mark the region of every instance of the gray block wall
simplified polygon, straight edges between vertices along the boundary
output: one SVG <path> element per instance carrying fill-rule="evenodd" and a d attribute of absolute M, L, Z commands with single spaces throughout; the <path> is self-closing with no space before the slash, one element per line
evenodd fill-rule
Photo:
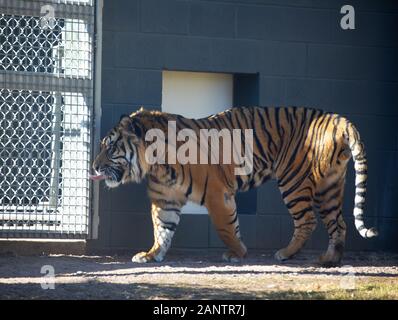
<path fill-rule="evenodd" d="M 367 225 L 378 227 L 381 236 L 374 240 L 362 240 L 354 228 L 352 215 L 354 191 L 352 164 L 348 174 L 344 212 L 348 227 L 347 248 L 351 250 L 398 250 L 398 209 L 395 204 L 398 194 L 398 44 L 397 40 L 398 20 L 398 3 L 393 0 L 335 0 L 225 0 L 221 1 L 129 0 L 105 0 L 103 21 L 102 112 L 101 132 L 103 136 L 117 122 L 121 114 L 133 112 L 142 104 L 149 109 L 161 109 L 162 70 L 173 70 L 234 73 L 241 84 L 235 86 L 235 102 L 252 104 L 254 100 L 263 106 L 290 105 L 316 107 L 346 115 L 358 127 L 367 150 L 369 166 L 369 185 L 365 216 Z M 100 192 L 100 215 L 99 240 L 92 241 L 93 247 L 114 250 L 123 248 L 146 249 L 152 245 L 152 231 L 149 202 L 144 185 L 131 185 L 109 190 L 101 183 Z M 250 248 L 277 249 L 287 244 L 292 234 L 292 220 L 283 204 L 275 183 L 270 182 L 248 195 L 241 195 L 239 201 L 241 228 L 244 240 Z M 173 248 L 210 248 L 223 247 L 206 215 L 184 215 L 173 242 Z M 356 14 L 356 29 L 344 31 L 340 27 L 340 8 L 345 4 L 353 4 Z M 306 248 L 325 249 L 327 245 L 326 232 L 321 222 Z M 253 82 L 254 89 L 243 80 L 247 78 Z"/>

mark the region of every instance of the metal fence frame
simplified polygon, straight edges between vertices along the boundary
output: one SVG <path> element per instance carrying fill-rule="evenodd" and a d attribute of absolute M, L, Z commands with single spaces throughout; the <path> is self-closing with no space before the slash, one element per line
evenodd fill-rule
<path fill-rule="evenodd" d="M 67 178 L 65 163 L 70 164 L 69 171 L 73 172 L 72 161 L 63 160 L 62 168 L 60 157 L 65 157 L 66 151 L 61 154 L 59 142 L 63 133 L 63 148 L 67 145 L 65 133 L 66 129 L 61 127 L 61 106 L 65 98 L 70 100 L 69 104 L 79 107 L 79 103 L 84 100 L 89 118 L 88 133 L 79 133 L 85 135 L 87 148 L 86 154 L 89 159 L 75 161 L 83 163 L 83 169 L 74 171 L 88 174 L 87 162 L 91 163 L 93 155 L 96 151 L 99 137 L 101 108 L 100 102 L 102 24 L 102 0 L 49 0 L 45 1 L 15 0 L 0 0 L 1 14 L 19 16 L 23 19 L 28 16 L 38 17 L 38 13 L 43 6 L 51 4 L 58 17 L 62 17 L 66 21 L 70 21 L 70 28 L 75 28 L 73 20 L 66 20 L 84 17 L 87 24 L 87 34 L 92 37 L 88 46 L 90 51 L 89 56 L 90 70 L 86 77 L 78 75 L 82 70 L 79 63 L 74 73 L 60 75 L 56 65 L 54 74 L 43 72 L 29 72 L 18 67 L 11 71 L 4 68 L 0 72 L 1 91 L 13 90 L 21 93 L 27 90 L 37 90 L 41 92 L 46 88 L 53 92 L 54 100 L 51 116 L 53 120 L 52 133 L 54 138 L 51 144 L 51 180 L 48 200 L 46 206 L 53 209 L 75 205 L 77 209 L 80 204 L 75 204 L 77 197 L 73 197 L 73 191 L 69 197 L 69 204 L 58 203 L 58 198 L 65 199 L 64 192 L 59 189 L 60 177 L 60 172 L 64 174 L 62 183 L 66 184 Z M 0 227 L 0 237 L 15 238 L 96 238 L 98 227 L 98 186 L 93 185 L 83 176 L 81 185 L 86 185 L 86 198 L 84 214 L 66 215 L 60 217 L 75 220 L 75 229 L 70 222 L 68 229 L 62 219 L 57 229 L 57 220 L 53 223 L 46 219 L 47 227 L 32 227 L 32 221 L 30 213 L 26 214 L 24 204 L 22 218 L 17 213 L 15 221 L 10 221 L 6 229 L 4 223 L 4 202 L 0 203 L 3 209 L 0 213 L 3 223 Z M 73 30 L 69 35 L 64 33 L 64 42 L 67 36 L 72 37 L 71 43 L 73 44 Z M 72 65 L 75 56 L 71 55 L 70 60 Z M 68 190 L 79 188 L 71 185 Z M 81 117 L 71 121 L 83 121 Z M 27 68 L 33 69 L 38 66 L 27 66 Z M 71 182 L 76 176 L 70 175 Z M 77 224 L 84 228 L 76 228 Z M 81 59 L 78 52 L 77 60 Z M 5 192 L 0 190 L 0 196 Z M 80 28 L 77 32 L 79 38 Z M 52 211 L 48 211 L 48 217 Z M 35 213 L 37 218 L 37 207 Z M 68 94 L 64 89 L 68 89 Z"/>

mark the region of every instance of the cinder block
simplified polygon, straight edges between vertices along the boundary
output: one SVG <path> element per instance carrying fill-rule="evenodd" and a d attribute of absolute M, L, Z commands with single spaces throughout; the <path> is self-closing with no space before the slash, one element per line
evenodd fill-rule
<path fill-rule="evenodd" d="M 111 189 L 108 191 L 111 195 L 112 200 L 112 205 L 118 212 L 133 215 L 144 212 L 150 214 L 150 202 L 147 192 L 145 183 L 137 184 L 130 183 L 130 184 L 123 185 L 117 188 Z"/>
<path fill-rule="evenodd" d="M 283 8 L 282 19 L 276 22 L 277 25 L 280 24 L 280 31 L 282 40 L 298 41 L 325 42 L 330 41 L 331 37 L 331 28 L 333 24 L 337 22 L 333 14 L 330 10 L 321 10 L 310 8 L 295 8 L 290 7 L 286 8 Z"/>
<path fill-rule="evenodd" d="M 112 213 L 111 212 L 106 210 L 100 205 L 99 219 L 98 232 L 98 238 L 96 239 L 90 240 L 89 248 L 109 248 L 110 244 L 111 230 L 111 217 Z"/>
<path fill-rule="evenodd" d="M 262 47 L 263 52 L 260 70 L 262 76 L 282 75 L 297 76 L 306 76 L 306 58 L 307 52 L 306 45 L 302 43 L 278 42 L 266 41 Z"/>
<path fill-rule="evenodd" d="M 164 35 L 141 34 L 126 32 L 122 33 L 116 33 L 113 40 L 115 47 L 114 51 L 115 53 L 112 58 L 114 65 L 118 67 L 139 68 L 164 69 L 166 57 L 163 51 L 164 47 L 170 39 Z"/>
<path fill-rule="evenodd" d="M 260 77 L 259 92 L 259 102 L 261 106 L 279 106 L 286 105 L 285 101 L 285 79 L 270 77 Z"/>
<path fill-rule="evenodd" d="M 245 192 L 236 194 L 237 212 L 241 215 L 255 215 L 257 211 L 257 189 L 252 189 L 252 190 Z"/>
<path fill-rule="evenodd" d="M 239 215 L 239 223 L 242 239 L 245 244 L 249 249 L 254 248 L 256 248 L 256 242 L 257 242 L 256 238 L 257 231 L 256 227 L 257 223 L 257 218 L 259 218 L 255 215 Z"/>
<path fill-rule="evenodd" d="M 306 249 L 319 250 L 326 251 L 328 246 L 328 235 L 327 231 L 318 215 L 317 217 L 318 223 L 316 228 L 312 234 L 311 237 L 307 242 L 305 246 Z"/>
<path fill-rule="evenodd" d="M 297 79 L 296 79 L 288 79 L 285 81 L 286 103 L 287 105 L 302 106 L 322 109 L 325 110 L 329 110 L 331 107 L 330 100 L 332 95 L 334 94 L 332 84 L 333 86 L 333 82 L 328 80 Z"/>
<path fill-rule="evenodd" d="M 134 254 L 134 249 L 147 250 L 153 245 L 153 230 L 151 216 L 149 213 L 132 215 L 118 212 L 111 212 L 111 222 L 110 245 L 115 248 L 131 248 Z"/>
<path fill-rule="evenodd" d="M 233 37 L 235 28 L 235 18 L 234 7 L 230 5 L 209 3 L 192 3 L 190 11 L 190 27 L 189 25 L 190 34 L 194 35 L 214 37 Z"/>
<path fill-rule="evenodd" d="M 113 117 L 113 110 L 115 106 L 111 104 L 104 104 L 103 102 L 102 106 L 101 125 L 101 138 L 105 136 L 114 126 L 115 125 L 115 121 Z M 97 141 L 98 144 L 101 141 Z"/>
<path fill-rule="evenodd" d="M 165 69 L 171 70 L 192 71 L 199 71 L 204 72 L 209 71 L 213 71 L 213 60 L 212 41 L 210 38 L 204 39 L 203 38 L 187 37 L 167 36 L 166 41 L 159 50 L 165 58 Z"/>
<path fill-rule="evenodd" d="M 355 19 L 355 30 L 343 30 L 340 25 L 341 17 L 343 16 L 340 12 L 340 6 L 333 9 L 334 22 L 332 26 L 332 43 L 351 45 L 391 46 L 391 44 L 396 43 L 395 39 L 396 35 L 392 30 L 398 30 L 398 20 L 395 15 L 390 10 L 389 14 L 377 12 L 356 12 Z M 387 8 L 387 2 L 379 2 L 379 9 Z M 359 4 L 359 5 L 363 11 L 365 1 Z M 355 4 L 353 8 L 357 8 Z M 373 1 L 368 1 L 369 3 Z"/>
<path fill-rule="evenodd" d="M 282 247 L 286 247 L 290 241 L 292 237 L 294 230 L 294 224 L 293 219 L 290 214 L 280 215 L 281 227 L 280 232 L 281 246 Z"/>
<path fill-rule="evenodd" d="M 209 218 L 209 247 L 212 248 L 225 248 L 225 246 L 224 244 L 218 235 L 214 225 L 213 224 Z"/>
<path fill-rule="evenodd" d="M 262 39 L 271 40 L 283 37 L 279 34 L 278 36 L 278 29 L 280 30 L 282 23 L 283 10 L 286 8 L 265 7 L 249 6 L 239 6 L 237 9 L 237 37 L 241 38 Z"/>
<path fill-rule="evenodd" d="M 373 81 L 372 86 L 372 92 L 377 96 L 378 100 L 377 106 L 377 110 L 380 110 L 383 114 L 388 115 L 393 115 L 398 116 L 398 108 L 395 107 L 398 105 L 398 84 L 396 83 L 379 82 L 375 83 Z"/>
<path fill-rule="evenodd" d="M 256 248 L 256 221 L 257 215 L 239 215 L 239 224 L 242 238 L 245 244 L 249 248 Z M 214 248 L 227 248 L 221 240 L 214 226 L 209 218 L 209 247 Z"/>
<path fill-rule="evenodd" d="M 116 103 L 139 104 L 151 104 L 160 105 L 161 101 L 162 75 L 161 71 L 136 70 L 128 69 L 103 69 L 102 79 L 103 103 Z"/>
<path fill-rule="evenodd" d="M 208 215 L 200 214 L 181 214 L 181 219 L 173 240 L 172 247 L 175 248 L 207 248 L 209 244 L 209 230 L 208 226 L 209 220 Z"/>
<path fill-rule="evenodd" d="M 264 216 L 258 215 L 256 224 L 255 228 L 256 232 L 256 249 L 278 249 L 282 246 L 281 241 L 281 219 L 280 215 L 270 215 Z"/>
<path fill-rule="evenodd" d="M 360 108 L 362 114 L 374 114 L 379 104 L 380 95 L 384 95 L 378 89 L 378 85 L 374 82 L 352 81 L 334 81 L 330 83 L 330 94 L 328 98 L 330 102 L 329 104 L 332 111 L 345 114 L 357 109 Z M 386 105 L 381 107 L 382 109 L 390 108 Z"/>
<path fill-rule="evenodd" d="M 398 232 L 397 234 L 398 226 L 398 219 L 396 218 L 392 219 L 390 218 L 378 219 L 377 227 L 379 232 L 379 236 L 376 241 L 377 241 L 378 249 L 387 250 L 395 252 L 398 252 Z"/>
<path fill-rule="evenodd" d="M 355 113 L 360 108 L 361 114 L 365 115 L 398 115 L 398 108 L 393 108 L 398 102 L 398 87 L 395 83 L 363 81 L 358 81 L 344 80 L 346 81 L 316 79 L 318 80 L 287 80 L 289 86 L 287 92 L 289 94 L 299 84 L 305 85 L 307 89 L 305 92 L 309 96 L 316 102 L 324 109 L 341 114 Z M 296 98 L 294 94 L 290 94 L 292 102 Z M 315 91 L 312 87 L 317 86 Z"/>
<path fill-rule="evenodd" d="M 396 135 L 397 128 L 396 125 L 396 118 L 392 117 L 385 116 L 363 115 L 351 114 L 353 115 L 348 115 L 349 120 L 354 124 L 359 131 L 361 136 L 361 140 L 365 143 L 366 150 L 381 151 L 390 151 L 395 150 L 398 142 L 398 135 Z M 371 123 L 371 126 L 368 124 Z M 383 141 L 383 143 L 379 142 Z"/>
<path fill-rule="evenodd" d="M 262 46 L 260 41 L 256 41 L 229 39 L 211 39 L 212 49 L 212 60 L 211 58 L 212 67 L 211 71 L 216 72 L 246 73 L 256 73 L 260 71 L 260 63 L 262 60 Z"/>
<path fill-rule="evenodd" d="M 362 238 L 358 231 L 356 230 L 353 218 L 344 218 L 347 226 L 346 239 L 346 250 L 351 251 L 349 250 L 356 251 L 362 251 L 379 250 L 383 248 L 379 245 L 380 240 L 376 238 L 368 239 Z M 374 222 L 370 219 L 366 219 L 366 227 L 372 227 Z"/>
<path fill-rule="evenodd" d="M 138 26 L 139 17 L 138 6 L 139 0 L 125 0 L 111 1 L 107 0 L 104 1 L 103 14 L 103 29 L 106 30 L 129 31 L 138 31 Z"/>
<path fill-rule="evenodd" d="M 330 11 L 312 9 L 308 8 L 274 7 L 240 6 L 237 10 L 237 38 L 248 38 L 270 40 L 314 41 L 328 41 L 331 37 L 331 25 L 333 16 Z"/>
<path fill-rule="evenodd" d="M 288 213 L 288 210 L 285 205 L 283 201 L 278 187 L 276 181 L 271 180 L 266 183 L 258 188 L 257 205 L 257 212 L 261 215 L 265 215 L 269 214 L 271 215 L 278 214 L 282 214 L 284 215 Z"/>
<path fill-rule="evenodd" d="M 118 33 L 113 31 L 108 31 L 104 30 L 103 32 L 102 43 L 102 65 L 107 67 L 108 68 L 114 67 L 116 61 L 115 56 L 117 52 L 116 47 L 116 43 L 115 39 Z"/>
<path fill-rule="evenodd" d="M 109 212 L 112 208 L 111 199 L 112 201 L 111 191 L 110 193 L 107 187 L 106 187 L 104 182 L 100 182 L 99 189 L 99 207 L 101 212 Z"/>
<path fill-rule="evenodd" d="M 379 12 L 392 13 L 397 13 L 398 11 L 398 7 L 396 2 L 394 1 L 381 1 L 377 2 L 373 1 L 366 0 L 368 1 L 360 0 L 355 0 L 350 3 L 356 8 L 360 7 L 363 11 Z M 334 2 L 333 0 L 332 3 Z"/>
<path fill-rule="evenodd" d="M 366 80 L 395 81 L 398 77 L 398 63 L 395 58 L 398 54 L 398 49 L 394 48 L 387 48 L 369 47 L 365 48 L 348 46 L 337 46 L 336 45 L 309 45 L 308 52 L 308 74 L 312 77 L 325 78 Z"/>
<path fill-rule="evenodd" d="M 181 1 L 177 1 L 149 0 L 141 1 L 141 31 L 146 32 L 177 34 L 188 34 L 189 16 L 189 6 L 187 2 Z"/>

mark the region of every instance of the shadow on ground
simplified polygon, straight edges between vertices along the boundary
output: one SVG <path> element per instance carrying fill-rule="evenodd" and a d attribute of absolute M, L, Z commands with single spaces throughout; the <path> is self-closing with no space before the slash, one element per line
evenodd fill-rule
<path fill-rule="evenodd" d="M 333 293 L 328 291 L 331 283 L 338 287 L 340 276 L 352 271 L 357 278 L 370 279 L 390 282 L 397 286 L 398 274 L 398 256 L 393 254 L 377 253 L 348 254 L 341 268 L 322 268 L 313 263 L 319 253 L 302 253 L 293 260 L 282 264 L 274 260 L 271 254 L 254 254 L 240 264 L 229 264 L 222 262 L 218 255 L 204 253 L 202 256 L 171 254 L 163 263 L 136 264 L 131 262 L 130 256 L 69 256 L 61 255 L 39 256 L 0 256 L 0 299 L 229 299 L 325 299 Z M 53 266 L 55 273 L 55 290 L 43 290 L 40 285 L 43 275 L 40 271 L 44 265 Z M 307 289 L 314 282 L 315 288 L 323 286 L 321 290 Z"/>
<path fill-rule="evenodd" d="M 57 300 L 61 299 L 66 300 L 88 300 L 92 299 L 107 300 L 146 300 L 179 299 L 190 300 L 194 299 L 225 300 L 273 300 L 277 299 L 290 300 L 313 299 L 327 299 L 333 291 L 314 292 L 286 290 L 253 292 L 245 293 L 245 292 L 207 287 L 194 287 L 194 286 L 183 288 L 179 286 L 143 283 L 125 284 L 114 284 L 91 281 L 85 284 L 57 284 L 54 290 L 43 290 L 38 284 L 27 284 L 23 285 L 23 292 L 20 284 L 2 285 L 1 290 L 0 299 L 30 299 L 34 300 L 41 299 Z M 91 289 L 95 286 L 95 291 Z"/>

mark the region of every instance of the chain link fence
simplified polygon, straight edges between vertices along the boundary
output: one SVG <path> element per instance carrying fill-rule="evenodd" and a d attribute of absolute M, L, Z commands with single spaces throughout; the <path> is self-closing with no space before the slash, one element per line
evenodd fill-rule
<path fill-rule="evenodd" d="M 89 198 L 90 192 L 88 176 L 90 165 L 91 134 L 93 107 L 94 5 L 92 0 L 37 1 L 27 0 L 0 0 L 0 237 L 30 237 L 83 238 L 87 236 L 90 204 Z"/>

